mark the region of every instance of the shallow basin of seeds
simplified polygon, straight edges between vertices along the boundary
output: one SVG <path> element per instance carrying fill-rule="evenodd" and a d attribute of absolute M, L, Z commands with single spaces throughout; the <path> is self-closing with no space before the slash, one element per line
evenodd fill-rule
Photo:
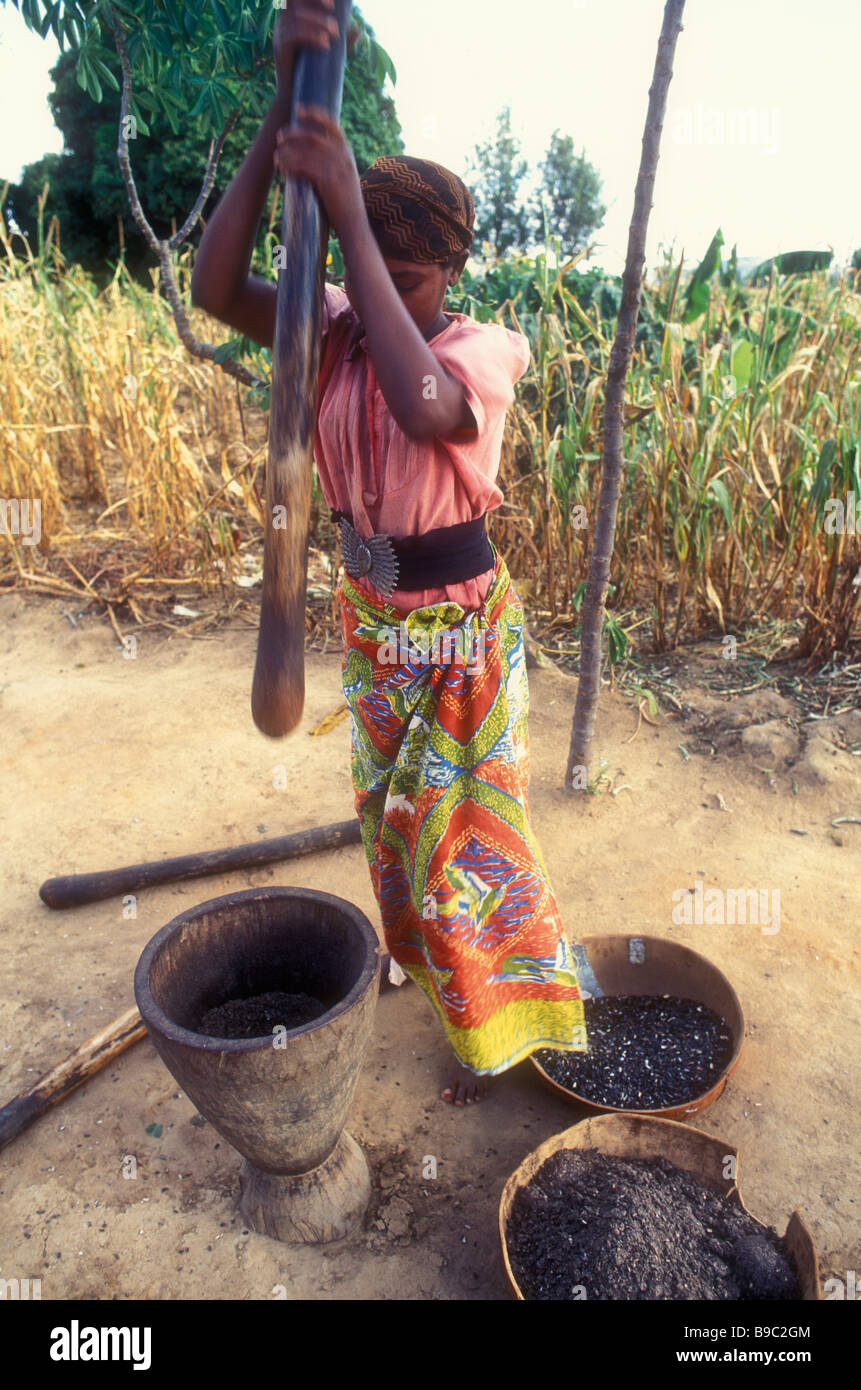
<path fill-rule="evenodd" d="M 584 1000 L 584 1012 L 589 1052 L 569 1053 L 542 1048 L 534 1056 L 553 1081 L 594 1104 L 640 1110 L 661 1109 L 687 1103 L 706 1093 L 715 1083 L 731 1057 L 732 1040 L 727 1022 L 701 1002 L 669 996 L 642 996 L 618 995 Z"/>

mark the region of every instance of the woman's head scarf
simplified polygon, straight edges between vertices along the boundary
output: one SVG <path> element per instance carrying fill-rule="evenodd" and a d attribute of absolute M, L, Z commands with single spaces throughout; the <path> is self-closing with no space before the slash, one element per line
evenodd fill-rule
<path fill-rule="evenodd" d="M 453 173 L 435 162 L 409 156 L 381 156 L 364 172 L 360 182 L 369 221 L 384 254 L 395 258 L 426 263 L 444 263 L 472 247 L 475 212 L 472 196 L 466 185 Z"/>

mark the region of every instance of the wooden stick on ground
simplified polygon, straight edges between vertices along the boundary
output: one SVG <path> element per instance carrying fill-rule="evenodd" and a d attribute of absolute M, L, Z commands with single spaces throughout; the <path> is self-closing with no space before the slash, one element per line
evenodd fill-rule
<path fill-rule="evenodd" d="M 56 909 L 72 907 L 174 881 L 256 867 L 280 860 L 307 855 L 322 850 L 361 842 L 361 830 L 358 818 L 235 847 L 129 866 L 109 871 L 53 878 L 41 884 L 39 895 L 48 906 Z"/>
<path fill-rule="evenodd" d="M 0 1150 L 50 1106 L 57 1103 L 146 1034 L 146 1027 L 137 1008 L 133 1007 L 83 1044 L 33 1086 L 20 1094 L 0 1110 Z"/>

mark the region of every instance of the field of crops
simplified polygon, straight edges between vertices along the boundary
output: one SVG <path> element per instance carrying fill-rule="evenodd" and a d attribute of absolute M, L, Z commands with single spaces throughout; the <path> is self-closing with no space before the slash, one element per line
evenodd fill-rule
<path fill-rule="evenodd" d="M 646 286 L 625 410 L 626 476 L 618 516 L 611 608 L 636 624 L 637 642 L 662 650 L 708 628 L 731 632 L 767 617 L 798 622 L 800 653 L 822 655 L 847 645 L 860 609 L 861 524 L 851 529 L 861 491 L 861 299 L 856 285 L 827 280 L 825 273 L 762 276 L 759 287 L 739 284 L 733 269 L 692 280 L 668 260 L 656 282 Z M 552 618 L 569 616 L 579 605 L 589 554 L 589 521 L 597 504 L 601 462 L 604 373 L 608 364 L 619 289 L 599 276 L 548 271 L 541 256 L 536 264 L 513 266 L 507 287 L 492 285 L 493 297 L 508 298 L 502 318 L 527 332 L 533 349 L 532 369 L 520 382 L 504 461 L 505 526 L 497 528 L 514 573 L 532 576 Z M 483 306 L 466 294 L 463 305 L 478 316 Z"/>
<path fill-rule="evenodd" d="M 787 273 L 767 265 L 754 282 L 738 280 L 733 261 L 721 270 L 718 237 L 697 270 L 667 259 L 645 288 L 626 405 L 626 479 L 620 503 L 608 622 L 611 659 L 632 642 L 643 650 L 665 650 L 706 631 L 733 633 L 778 620 L 793 632 L 798 653 L 822 661 L 857 641 L 861 588 L 861 296 L 856 274 L 840 280 L 822 269 Z M 46 592 L 97 595 L 114 610 L 139 614 L 145 599 L 165 588 L 213 587 L 230 604 L 259 579 L 270 355 L 233 346 L 264 385 L 250 389 L 188 351 L 158 284 L 143 289 L 120 267 L 101 292 L 78 268 L 64 266 L 53 224 L 33 253 L 7 230 L 0 205 L 0 499 L 29 498 L 41 501 L 41 543 L 8 533 L 0 555 L 0 587 L 25 584 Z M 446 307 L 521 329 L 529 338 L 533 357 L 509 416 L 500 479 L 507 501 L 493 517 L 492 533 L 534 614 L 558 629 L 574 631 L 583 590 L 601 468 L 603 388 L 620 293 L 619 280 L 572 262 L 556 270 L 550 246 L 537 260 L 512 256 L 479 275 L 464 274 Z M 190 305 L 191 251 L 184 250 L 177 269 L 192 334 L 204 341 L 224 342 L 226 331 Z M 320 495 L 315 492 L 314 541 L 331 553 L 333 533 Z"/>

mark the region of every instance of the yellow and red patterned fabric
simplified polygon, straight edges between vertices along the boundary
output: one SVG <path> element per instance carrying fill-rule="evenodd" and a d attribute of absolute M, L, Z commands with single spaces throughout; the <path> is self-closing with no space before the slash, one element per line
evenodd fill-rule
<path fill-rule="evenodd" d="M 497 555 L 494 579 L 480 609 L 467 613 L 454 601 L 406 612 L 371 600 L 343 574 L 338 587 L 344 643 L 343 687 L 352 715 L 352 771 L 356 807 L 389 952 L 429 998 L 460 1062 L 478 1074 L 502 1073 L 540 1047 L 586 1052 L 587 1045 L 578 975 L 528 812 L 528 689 L 522 636 L 523 610 L 503 560 Z"/>

